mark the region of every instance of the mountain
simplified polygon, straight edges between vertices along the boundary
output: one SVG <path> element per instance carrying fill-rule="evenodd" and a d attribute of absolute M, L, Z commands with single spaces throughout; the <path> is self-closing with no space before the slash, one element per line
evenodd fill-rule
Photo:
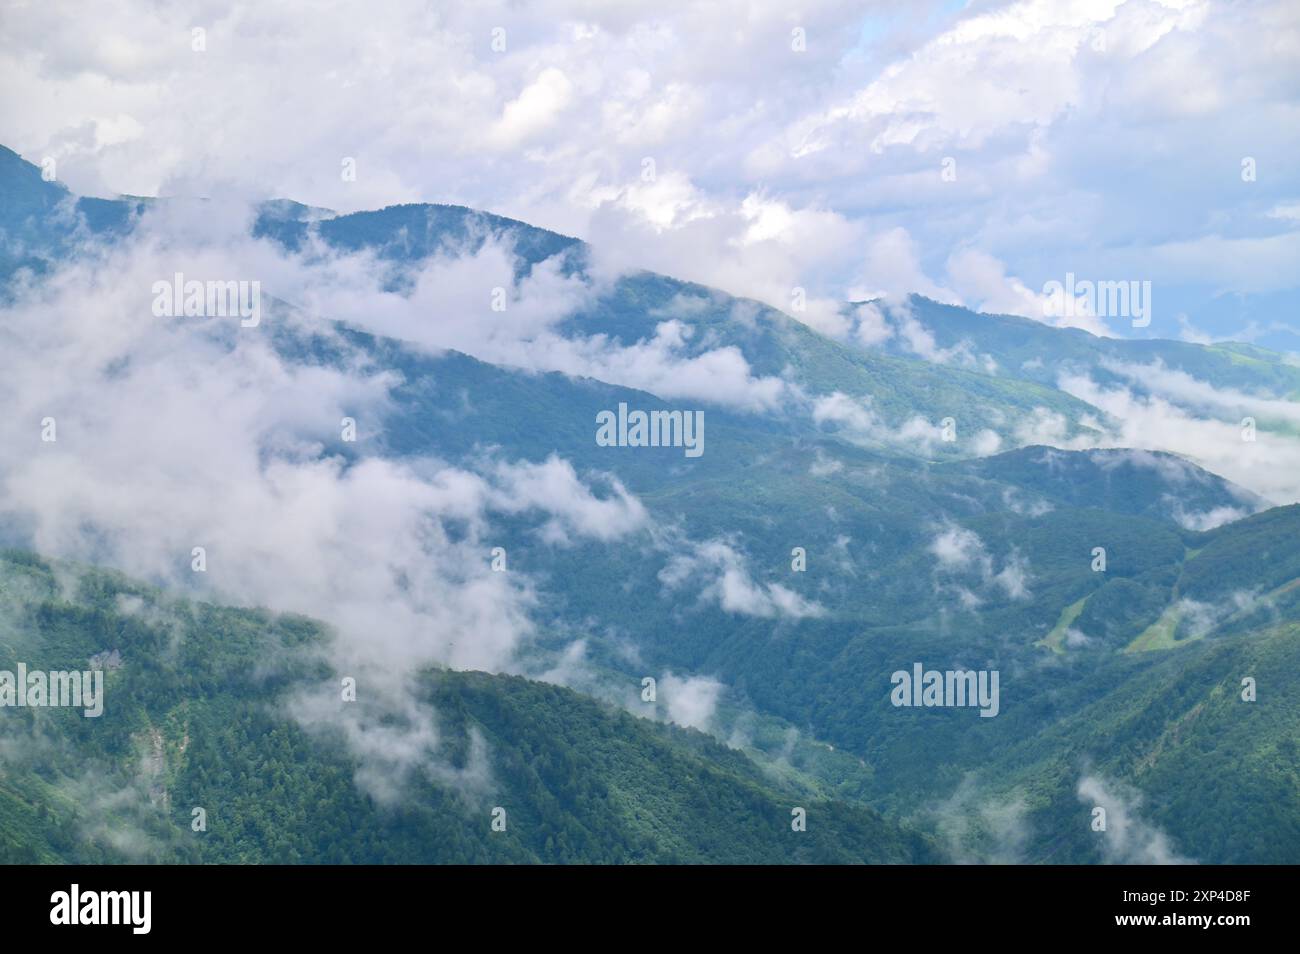
<path fill-rule="evenodd" d="M 40 168 L 24 160 L 16 153 L 0 144 L 0 235 L 5 239 L 0 248 L 0 286 L 21 271 L 44 275 L 52 264 L 70 255 L 79 239 L 94 236 L 121 236 L 130 231 L 132 216 L 143 210 L 144 202 L 128 199 L 109 200 L 74 196 L 59 182 L 45 179 Z"/>
<path fill-rule="evenodd" d="M 95 570 L 68 592 L 61 565 L 36 554 L 20 520 L 0 528 L 12 544 L 0 647 L 66 666 L 116 648 L 128 663 L 110 675 L 132 708 L 97 726 L 40 712 L 40 735 L 7 750 L 0 841 L 44 860 L 143 856 L 200 860 L 837 861 L 1004 860 L 1069 864 L 1139 859 L 1133 851 L 1090 830 L 1090 809 L 1102 800 L 1133 818 L 1149 860 L 1296 861 L 1300 848 L 1293 694 L 1300 607 L 1300 516 L 1179 456 L 1140 447 L 1081 450 L 1042 446 L 1030 424 L 1048 414 L 1075 437 L 1109 426 L 1106 413 L 1060 388 L 1063 370 L 1139 389 L 1126 366 L 1158 367 L 1278 401 L 1295 392 L 1287 359 L 1247 347 L 1119 340 L 910 299 L 911 314 L 950 361 L 924 361 L 898 335 L 871 348 L 829 338 L 773 308 L 658 274 L 599 277 L 597 248 L 523 223 L 455 206 L 416 205 L 343 215 L 280 200 L 260 206 L 251 230 L 293 261 L 355 256 L 386 294 L 413 295 L 424 269 L 500 244 L 512 249 L 514 278 L 557 274 L 591 292 L 547 329 L 575 348 L 637 353 L 667 320 L 683 324 L 677 357 L 739 354 L 751 375 L 782 381 L 784 399 L 764 405 L 680 395 L 672 378 L 607 380 L 486 358 L 440 343 L 432 332 L 320 315 L 278 288 L 260 331 L 294 374 L 365 369 L 386 375 L 385 397 L 355 443 L 299 407 L 260 448 L 358 468 L 369 460 L 478 473 L 501 462 L 566 462 L 609 502 L 619 488 L 637 499 L 645 519 L 622 535 L 564 538 L 536 508 L 494 514 L 492 531 L 532 589 L 536 637 L 518 671 L 567 681 L 566 689 L 508 676 L 429 670 L 408 673 L 436 716 L 440 743 L 396 810 L 368 788 L 376 773 L 332 711 L 318 734 L 290 715 L 295 693 L 336 691 L 320 626 L 294 617 L 186 601 Z M 121 199 L 97 226 L 71 197 L 7 154 L 0 187 L 26 197 L 1 225 L 42 273 L 80 255 L 83 241 L 130 242 L 146 204 Z M 605 447 L 595 440 L 597 414 L 620 407 L 669 411 L 702 408 L 707 449 Z M 997 717 L 958 707 L 900 707 L 891 700 L 894 673 L 925 669 L 1000 674 Z M 624 713 L 645 675 L 690 674 L 719 687 L 705 735 Z M 120 795 L 97 816 L 73 813 L 86 765 L 96 765 Z M 229 820 L 192 840 L 184 806 L 225 805 Z M 790 832 L 790 806 L 810 804 L 808 832 Z M 485 812 L 501 805 L 512 822 L 494 834 Z M 156 603 L 180 623 L 143 623 Z M 955 419 L 955 441 L 938 436 L 943 417 Z M 1256 701 L 1240 697 L 1247 676 L 1259 686 Z"/>
<path fill-rule="evenodd" d="M 1082 417 L 1097 410 L 1058 390 L 1027 381 L 1012 381 L 857 349 L 824 337 L 775 308 L 646 271 L 622 276 L 557 328 L 568 335 L 597 336 L 625 345 L 653 339 L 660 323 L 685 315 L 697 332 L 681 344 L 682 359 L 697 358 L 706 351 L 734 348 L 745 358 L 755 377 L 784 377 L 812 398 L 839 393 L 868 401 L 883 427 L 860 438 L 870 444 L 904 447 L 917 441 L 889 437 L 889 432 L 921 418 L 936 430 L 942 417 L 961 416 L 960 442 L 926 444 L 926 452 L 968 454 L 969 438 L 986 431 L 1010 440 L 1016 427 L 1042 412 L 1060 415 L 1068 433 L 1076 433 Z M 587 273 L 591 249 L 576 240 L 514 220 L 458 206 L 408 205 L 342 215 L 277 199 L 257 206 L 250 234 L 276 243 L 288 252 L 301 253 L 316 244 L 335 253 L 368 252 L 390 270 L 382 286 L 392 291 L 408 288 L 413 272 L 439 256 L 463 257 L 477 254 L 489 242 L 505 243 L 517 258 L 516 278 L 552 257 L 561 262 L 560 271 L 594 283 Z M 23 251 L 21 262 L 38 273 L 73 254 L 79 237 L 119 237 L 132 231 L 146 205 L 139 199 L 75 199 L 61 184 L 42 182 L 38 169 L 7 150 L 0 158 L 0 179 L 9 178 L 11 191 L 20 198 L 6 228 Z M 0 267 L 0 280 L 16 272 L 21 263 L 16 258 Z M 158 199 L 147 205 L 163 211 L 171 200 Z"/>
<path fill-rule="evenodd" d="M 1242 342 L 1223 342 L 1209 345 L 1162 339 L 1101 337 L 1077 328 L 1059 328 L 1020 316 L 977 313 L 962 307 L 942 303 L 915 294 L 907 298 L 903 309 L 932 340 L 932 347 L 939 350 L 989 358 L 983 365 L 997 375 L 1055 387 L 1061 373 L 1086 373 L 1104 385 L 1124 384 L 1146 394 L 1143 378 L 1138 369 L 1157 367 L 1213 383 L 1216 387 L 1287 400 L 1300 399 L 1300 364 L 1283 355 Z M 899 355 L 914 354 L 906 337 L 893 334 L 876 345 L 880 350 Z M 873 303 L 852 302 L 850 308 Z"/>
<path fill-rule="evenodd" d="M 1221 514 L 1233 518 L 1267 508 L 1267 502 L 1257 495 L 1212 475 L 1175 454 L 1124 449 L 1113 449 L 1068 453 L 1047 447 L 1031 446 L 954 466 L 967 472 L 1005 482 L 1054 503 L 1095 508 L 1111 512 L 1153 516 L 1194 527 L 1196 515 Z"/>
<path fill-rule="evenodd" d="M 114 703 L 93 721 L 67 709 L 10 709 L 0 767 L 0 857 L 7 861 L 303 863 L 664 862 L 688 863 L 919 862 L 937 857 L 928 842 L 863 807 L 827 800 L 767 776 L 746 757 L 697 732 L 654 723 L 564 689 L 516 677 L 435 670 L 422 675 L 422 698 L 439 716 L 433 767 L 414 776 L 398 798 L 377 797 L 351 784 L 359 766 L 329 734 L 312 735 L 288 714 L 294 692 L 337 697 L 339 681 L 314 651 L 329 633 L 311 620 L 177 600 L 116 575 L 53 565 L 27 554 L 9 552 L 0 561 L 0 669 L 13 672 L 20 657 L 32 669 L 83 669 L 97 656 Z M 807 832 L 790 829 L 795 806 L 807 810 Z M 492 830 L 492 809 L 505 807 L 506 830 Z M 206 829 L 193 831 L 194 808 L 206 809 Z"/>

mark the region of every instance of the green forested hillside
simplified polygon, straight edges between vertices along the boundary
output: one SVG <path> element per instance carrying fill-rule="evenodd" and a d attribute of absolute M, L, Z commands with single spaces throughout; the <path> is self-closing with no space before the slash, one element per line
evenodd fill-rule
<path fill-rule="evenodd" d="M 51 565 L 22 553 L 0 558 L 0 667 L 85 668 L 93 655 L 112 651 L 103 716 L 86 719 L 77 709 L 4 709 L 5 731 L 0 748 L 0 860 L 90 862 L 131 860 L 258 863 L 679 862 L 683 863 L 916 862 L 938 858 L 929 842 L 861 806 L 826 801 L 767 777 L 747 758 L 696 732 L 649 722 L 562 688 L 508 676 L 441 671 L 423 674 L 419 696 L 436 715 L 439 741 L 411 776 L 378 797 L 355 783 L 358 761 L 334 731 L 308 731 L 288 713 L 295 692 L 338 697 L 338 680 L 316 655 L 328 634 L 308 620 L 176 600 L 110 574 Z M 794 807 L 807 810 L 807 831 L 791 830 Z M 190 830 L 196 806 L 206 810 L 206 831 Z M 505 831 L 492 831 L 492 809 L 505 808 Z"/>
<path fill-rule="evenodd" d="M 998 751 L 978 770 L 986 798 L 1008 802 L 1021 799 L 1028 847 L 1023 860 L 1033 862 L 1154 861 L 1154 857 L 1111 858 L 1089 822 L 1094 801 L 1080 796 L 1080 779 L 1093 775 L 1124 792 L 1138 827 L 1150 826 L 1164 833 L 1180 858 L 1204 863 L 1295 864 L 1300 854 L 1300 625 L 1293 622 L 1223 639 L 1208 639 L 1170 651 L 1110 659 L 1092 671 L 1067 665 L 1064 678 L 1053 680 L 1055 690 L 1015 717 Z M 1242 698 L 1247 677 L 1255 681 L 1255 701 Z"/>

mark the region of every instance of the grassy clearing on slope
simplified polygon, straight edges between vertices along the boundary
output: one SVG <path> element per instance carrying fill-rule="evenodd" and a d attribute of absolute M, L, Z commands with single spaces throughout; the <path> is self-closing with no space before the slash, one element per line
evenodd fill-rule
<path fill-rule="evenodd" d="M 1178 625 L 1182 618 L 1182 610 L 1177 605 L 1167 608 L 1158 620 L 1146 629 L 1125 648 L 1124 653 L 1133 653 L 1171 649 L 1192 641 L 1200 637 L 1192 637 L 1182 640 L 1176 640 L 1175 635 Z"/>
<path fill-rule="evenodd" d="M 1034 645 L 1046 647 L 1057 653 L 1064 653 L 1064 642 L 1067 631 L 1081 613 L 1089 597 L 1084 597 L 1063 609 L 1057 621 L 1050 632 L 1043 639 L 1036 641 Z"/>

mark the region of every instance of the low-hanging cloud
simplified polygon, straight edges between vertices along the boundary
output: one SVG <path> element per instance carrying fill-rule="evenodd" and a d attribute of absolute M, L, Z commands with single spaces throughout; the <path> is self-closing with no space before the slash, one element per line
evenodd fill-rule
<path fill-rule="evenodd" d="M 286 297 L 314 313 L 433 350 L 455 349 L 491 363 L 538 371 L 556 371 L 649 391 L 665 399 L 690 398 L 750 411 L 775 409 L 787 398 L 788 386 L 780 377 L 755 375 L 740 350 L 730 346 L 692 351 L 690 344 L 695 332 L 685 307 L 680 316 L 666 315 L 645 338 L 624 344 L 601 332 L 588 333 L 559 324 L 613 292 L 619 273 L 567 270 L 565 256 L 556 254 L 517 276 L 517 259 L 509 237 L 489 238 L 476 249 L 451 248 L 400 269 L 401 283 L 393 283 L 394 268 L 371 253 L 340 253 L 317 244 L 283 274 Z"/>
<path fill-rule="evenodd" d="M 964 578 L 975 581 L 981 586 L 999 588 L 1009 600 L 1027 600 L 1030 595 L 1028 584 L 1030 577 L 1027 560 L 1013 548 L 1006 557 L 1001 568 L 995 571 L 995 564 L 982 539 L 975 532 L 956 524 L 948 523 L 938 530 L 931 539 L 927 550 L 935 558 L 937 574 L 945 577 Z M 979 599 L 967 589 L 959 587 L 958 591 L 965 603 L 977 605 Z M 954 586 L 950 581 L 938 585 L 942 590 Z"/>
<path fill-rule="evenodd" d="M 1018 435 L 1025 443 L 1045 443 L 1072 449 L 1107 447 L 1141 448 L 1173 452 L 1279 505 L 1300 501 L 1300 440 L 1288 425 L 1271 427 L 1265 413 L 1279 416 L 1293 412 L 1293 402 L 1258 400 L 1259 418 L 1252 429 L 1246 426 L 1245 417 L 1233 420 L 1228 415 L 1235 397 L 1231 391 L 1219 396 L 1224 410 L 1219 417 L 1198 413 L 1167 397 L 1115 384 L 1098 383 L 1090 374 L 1062 373 L 1057 384 L 1062 390 L 1100 409 L 1107 417 L 1097 428 L 1066 438 L 1061 428 L 1062 421 L 1046 413 L 1022 428 Z M 1158 379 L 1152 379 L 1152 387 L 1158 386 Z"/>
<path fill-rule="evenodd" d="M 335 671 L 354 675 L 388 714 L 407 712 L 409 679 L 427 665 L 510 671 L 533 636 L 534 585 L 524 573 L 492 571 L 490 551 L 501 543 L 498 517 L 527 517 L 548 544 L 583 539 L 608 542 L 641 532 L 648 518 L 642 505 L 611 476 L 579 475 L 565 459 L 444 461 L 433 454 L 397 460 L 331 453 L 346 416 L 378 432 L 399 376 L 350 351 L 333 366 L 289 362 L 270 340 L 270 322 L 241 328 L 238 318 L 157 318 L 150 309 L 152 284 L 179 271 L 196 278 L 254 278 L 291 272 L 293 261 L 238 232 L 192 240 L 185 228 L 160 229 L 145 221 L 132 239 L 117 247 L 89 249 L 0 312 L 0 458 L 0 526 L 5 540 L 55 557 L 100 564 L 210 598 L 321 617 L 336 633 L 328 649 Z M 383 765 L 424 752 L 435 737 L 424 716 L 412 711 L 400 741 L 363 718 L 344 733 Z M 344 718 L 336 693 L 326 709 L 298 706 L 296 713 Z"/>
<path fill-rule="evenodd" d="M 700 588 L 700 600 L 715 602 L 724 611 L 741 615 L 768 618 L 798 619 L 826 615 L 826 609 L 816 602 L 806 599 L 782 584 L 757 582 L 751 574 L 745 557 L 729 543 L 718 538 L 699 544 L 688 544 L 685 552 L 675 553 L 657 576 L 668 591 L 678 590 L 692 583 Z"/>
<path fill-rule="evenodd" d="M 1105 830 L 1097 833 L 1101 841 L 1103 858 L 1110 864 L 1158 864 L 1163 865 L 1192 863 L 1177 853 L 1168 836 L 1162 831 L 1139 817 L 1138 812 L 1141 806 L 1141 795 L 1123 791 L 1121 786 L 1092 774 L 1085 774 L 1080 778 L 1076 790 L 1079 800 L 1092 808 L 1102 808 L 1105 812 Z"/>

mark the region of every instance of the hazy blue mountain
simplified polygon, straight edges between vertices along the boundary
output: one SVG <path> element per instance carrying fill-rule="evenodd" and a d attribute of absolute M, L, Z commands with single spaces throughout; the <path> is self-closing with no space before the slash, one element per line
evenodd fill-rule
<path fill-rule="evenodd" d="M 129 233 L 132 216 L 142 209 L 142 201 L 131 199 L 110 200 L 74 196 L 60 183 L 43 178 L 40 168 L 23 160 L 12 150 L 0 145 L 0 255 L 0 295 L 4 292 L 4 283 L 19 271 L 42 274 L 55 262 L 70 254 L 79 238 L 94 236 L 109 237 Z"/>
<path fill-rule="evenodd" d="M 989 355 L 996 364 L 994 374 L 1054 386 L 1062 373 L 1086 373 L 1102 384 L 1121 384 L 1145 394 L 1142 376 L 1118 374 L 1116 368 L 1156 365 L 1206 381 L 1220 388 L 1241 390 L 1245 393 L 1292 399 L 1300 395 L 1300 366 L 1283 355 L 1242 342 L 1225 342 L 1207 345 L 1164 339 L 1098 337 L 1078 328 L 1059 328 L 1021 316 L 977 313 L 965 308 L 941 303 L 915 294 L 906 300 L 909 312 L 932 337 L 937 349 L 960 349 L 965 342 L 973 355 Z M 894 335 L 874 347 L 889 354 L 911 354 L 905 341 Z"/>

